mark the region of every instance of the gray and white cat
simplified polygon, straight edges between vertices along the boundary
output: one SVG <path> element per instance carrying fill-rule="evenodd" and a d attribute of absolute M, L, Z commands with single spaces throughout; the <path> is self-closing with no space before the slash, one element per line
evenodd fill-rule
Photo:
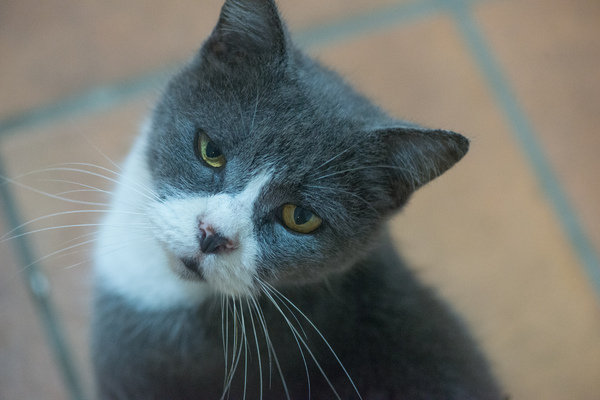
<path fill-rule="evenodd" d="M 430 130 L 389 117 L 340 79 L 295 48 L 272 0 L 225 0 L 218 24 L 195 58 L 168 85 L 127 160 L 109 212 L 99 233 L 95 259 L 95 299 L 93 329 L 93 354 L 99 399 L 497 399 L 502 398 L 485 362 L 462 325 L 446 307 L 416 281 L 393 250 L 386 233 L 386 221 L 404 206 L 412 192 L 449 169 L 467 153 L 468 141 L 459 134 L 442 130 Z"/>

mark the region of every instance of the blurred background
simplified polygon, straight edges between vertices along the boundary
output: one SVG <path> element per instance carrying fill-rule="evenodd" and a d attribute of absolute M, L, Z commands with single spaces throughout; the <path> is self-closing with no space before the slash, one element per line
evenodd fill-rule
<path fill-rule="evenodd" d="M 399 248 L 425 283 L 434 287 L 462 315 L 487 354 L 499 379 L 513 399 L 600 399 L 600 179 L 600 2 L 593 0 L 302 0 L 279 0 L 280 7 L 298 43 L 310 53 L 339 72 L 393 115 L 426 125 L 461 132 L 472 140 L 471 152 L 455 168 L 417 193 L 404 213 L 392 221 L 392 232 Z M 216 22 L 222 0 L 146 1 L 7 0 L 0 2 L 0 174 L 11 179 L 0 186 L 0 399 L 43 399 L 90 398 L 92 385 L 87 348 L 91 279 L 89 255 L 94 229 L 107 198 L 96 189 L 109 190 L 121 161 L 169 75 L 194 53 Z"/>

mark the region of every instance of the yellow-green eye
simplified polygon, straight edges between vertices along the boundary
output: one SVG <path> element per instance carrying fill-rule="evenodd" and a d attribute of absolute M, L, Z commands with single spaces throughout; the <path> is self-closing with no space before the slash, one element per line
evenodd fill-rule
<path fill-rule="evenodd" d="M 217 168 L 224 166 L 226 164 L 226 160 L 220 149 L 216 145 L 205 133 L 201 133 L 198 142 L 198 150 L 202 158 L 206 163 L 212 167 Z"/>
<path fill-rule="evenodd" d="M 285 225 L 290 229 L 296 232 L 306 234 L 316 230 L 321 224 L 322 220 L 320 218 L 310 211 L 301 207 L 291 204 L 287 204 L 283 206 L 282 213 L 282 218 Z"/>

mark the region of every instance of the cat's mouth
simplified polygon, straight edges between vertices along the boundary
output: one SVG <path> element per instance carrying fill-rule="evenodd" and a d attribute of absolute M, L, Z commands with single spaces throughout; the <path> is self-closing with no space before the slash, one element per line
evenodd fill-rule
<path fill-rule="evenodd" d="M 191 258 L 181 258 L 181 260 L 184 266 L 189 270 L 196 274 L 199 279 L 203 281 L 205 280 L 203 270 L 199 263 L 197 259 Z"/>

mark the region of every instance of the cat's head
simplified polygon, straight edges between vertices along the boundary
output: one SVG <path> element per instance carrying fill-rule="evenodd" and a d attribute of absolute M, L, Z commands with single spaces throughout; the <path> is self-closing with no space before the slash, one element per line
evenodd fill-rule
<path fill-rule="evenodd" d="M 469 142 L 458 134 L 440 130 L 429 130 L 391 118 L 347 85 L 334 73 L 322 67 L 293 47 L 273 0 L 226 0 L 218 24 L 195 58 L 171 81 L 155 110 L 147 143 L 147 160 L 152 176 L 154 189 L 162 198 L 150 207 L 155 234 L 176 263 L 173 267 L 184 278 L 203 280 L 220 292 L 233 295 L 254 293 L 262 283 L 300 283 L 319 280 L 328 274 L 346 269 L 372 248 L 389 216 L 403 206 L 412 192 L 444 172 L 464 156 Z"/>

